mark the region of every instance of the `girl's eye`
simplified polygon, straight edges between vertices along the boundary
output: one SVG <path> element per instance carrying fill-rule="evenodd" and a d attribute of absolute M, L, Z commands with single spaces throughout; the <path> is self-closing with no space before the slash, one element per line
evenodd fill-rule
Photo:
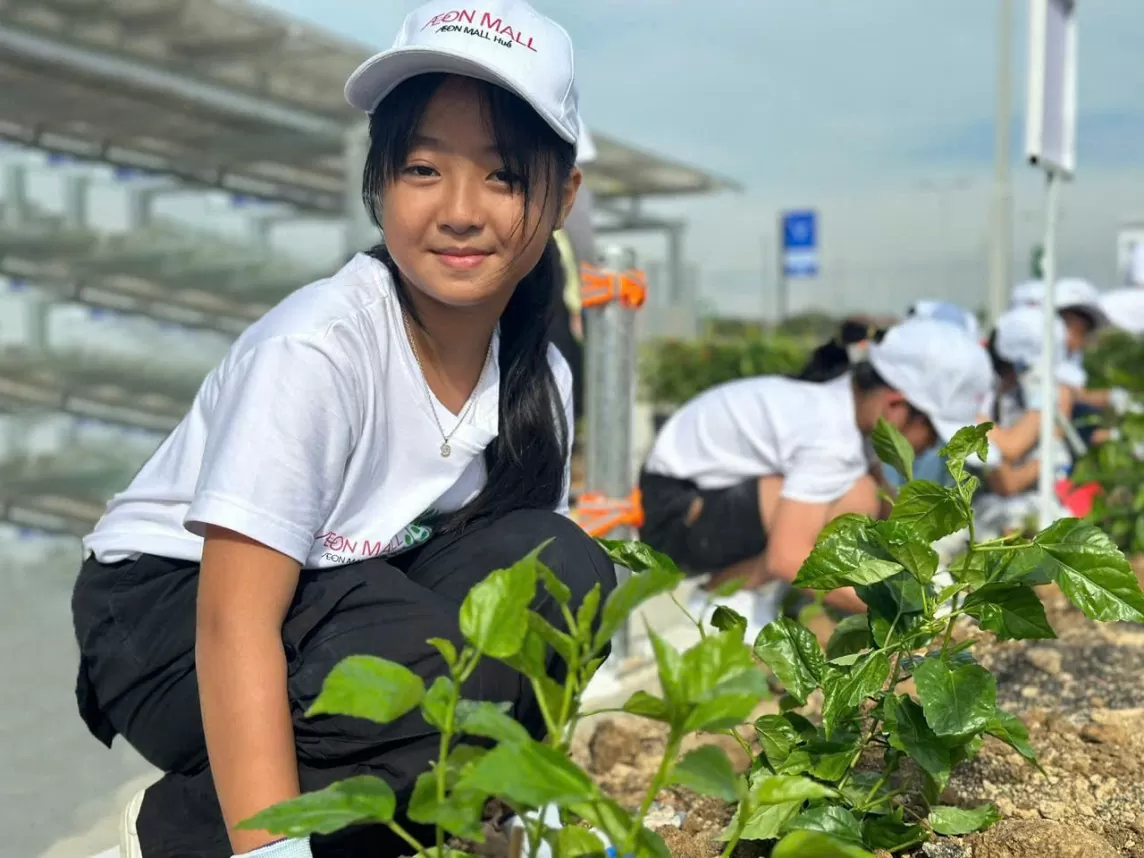
<path fill-rule="evenodd" d="M 432 177 L 436 171 L 431 167 L 421 164 L 414 164 L 406 167 L 403 172 L 407 175 L 420 178 L 425 177 Z"/>
<path fill-rule="evenodd" d="M 514 173 L 506 169 L 502 169 L 491 174 L 491 178 L 496 182 L 507 185 L 514 188 L 520 186 L 520 177 Z"/>

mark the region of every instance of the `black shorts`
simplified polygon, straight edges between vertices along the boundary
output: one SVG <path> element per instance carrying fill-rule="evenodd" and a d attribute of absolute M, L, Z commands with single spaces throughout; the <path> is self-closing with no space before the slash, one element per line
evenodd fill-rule
<path fill-rule="evenodd" d="M 695 575 L 720 571 L 738 562 L 761 555 L 766 547 L 766 536 L 763 528 L 757 477 L 727 488 L 710 490 L 701 489 L 693 482 L 642 471 L 639 478 L 646 524 L 640 529 L 640 539 L 654 549 L 670 556 L 684 572 Z M 695 521 L 687 524 L 688 512 L 696 498 L 702 499 L 704 505 Z"/>

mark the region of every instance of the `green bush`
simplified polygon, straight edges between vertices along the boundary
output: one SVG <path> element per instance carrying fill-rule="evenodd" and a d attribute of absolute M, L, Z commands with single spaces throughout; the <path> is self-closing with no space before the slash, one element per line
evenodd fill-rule
<path fill-rule="evenodd" d="M 645 348 L 641 361 L 640 374 L 644 395 L 656 405 L 680 405 L 713 386 L 736 379 L 760 375 L 791 375 L 801 371 L 818 341 L 807 338 L 777 334 L 761 337 L 730 339 L 685 340 L 667 339 L 652 342 Z"/>
<path fill-rule="evenodd" d="M 1097 390 L 1118 387 L 1123 388 L 1135 394 L 1144 394 L 1144 340 L 1122 331 L 1108 331 L 1085 353 L 1085 365 L 1088 375 L 1087 388 Z"/>

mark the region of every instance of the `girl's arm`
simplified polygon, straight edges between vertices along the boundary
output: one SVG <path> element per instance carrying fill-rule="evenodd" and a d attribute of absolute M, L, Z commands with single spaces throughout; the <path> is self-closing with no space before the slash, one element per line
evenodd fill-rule
<path fill-rule="evenodd" d="M 295 746 L 287 689 L 282 626 L 299 580 L 300 564 L 293 559 L 237 533 L 215 526 L 207 526 L 198 588 L 196 663 L 201 707 L 209 761 L 233 851 L 237 854 L 254 850 L 280 838 L 263 831 L 236 831 L 235 825 L 271 805 L 300 794 Z"/>

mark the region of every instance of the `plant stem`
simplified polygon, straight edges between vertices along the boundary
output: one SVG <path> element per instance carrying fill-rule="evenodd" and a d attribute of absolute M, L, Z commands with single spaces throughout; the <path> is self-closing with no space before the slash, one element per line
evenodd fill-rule
<path fill-rule="evenodd" d="M 682 603 L 679 602 L 674 592 L 668 594 L 671 600 L 675 605 L 685 616 L 692 624 L 696 626 L 700 633 L 701 639 L 706 639 L 706 634 L 704 624 L 693 616 Z"/>
<path fill-rule="evenodd" d="M 748 820 L 746 799 L 740 802 L 738 809 L 738 823 L 720 858 L 730 858 L 739 841 Z"/>
<path fill-rule="evenodd" d="M 554 737 L 559 735 L 559 731 L 550 711 L 541 685 L 536 679 L 530 678 L 530 683 L 532 687 L 545 724 L 546 729 L 549 735 Z"/>
<path fill-rule="evenodd" d="M 386 823 L 389 828 L 415 850 L 415 855 L 419 856 L 423 855 L 428 851 L 426 847 L 404 829 L 400 824 L 395 821 L 391 821 Z"/>
<path fill-rule="evenodd" d="M 752 765 L 754 764 L 756 758 L 750 746 L 750 743 L 741 736 L 736 729 L 731 728 L 726 732 L 734 738 L 747 755 Z"/>
<path fill-rule="evenodd" d="M 455 675 L 448 704 L 445 724 L 441 731 L 439 746 L 439 757 L 436 772 L 436 795 L 439 808 L 445 803 L 448 771 L 447 761 L 455 722 L 455 715 L 460 693 L 460 681 Z M 439 825 L 435 825 L 435 832 L 438 855 L 443 855 L 445 830 Z"/>
<path fill-rule="evenodd" d="M 679 750 L 682 737 L 673 729 L 669 735 L 664 754 L 637 813 L 631 829 L 625 838 L 623 846 L 618 852 L 625 855 L 633 850 L 640 830 L 643 826 L 643 822 L 656 796 L 665 784 Z"/>

